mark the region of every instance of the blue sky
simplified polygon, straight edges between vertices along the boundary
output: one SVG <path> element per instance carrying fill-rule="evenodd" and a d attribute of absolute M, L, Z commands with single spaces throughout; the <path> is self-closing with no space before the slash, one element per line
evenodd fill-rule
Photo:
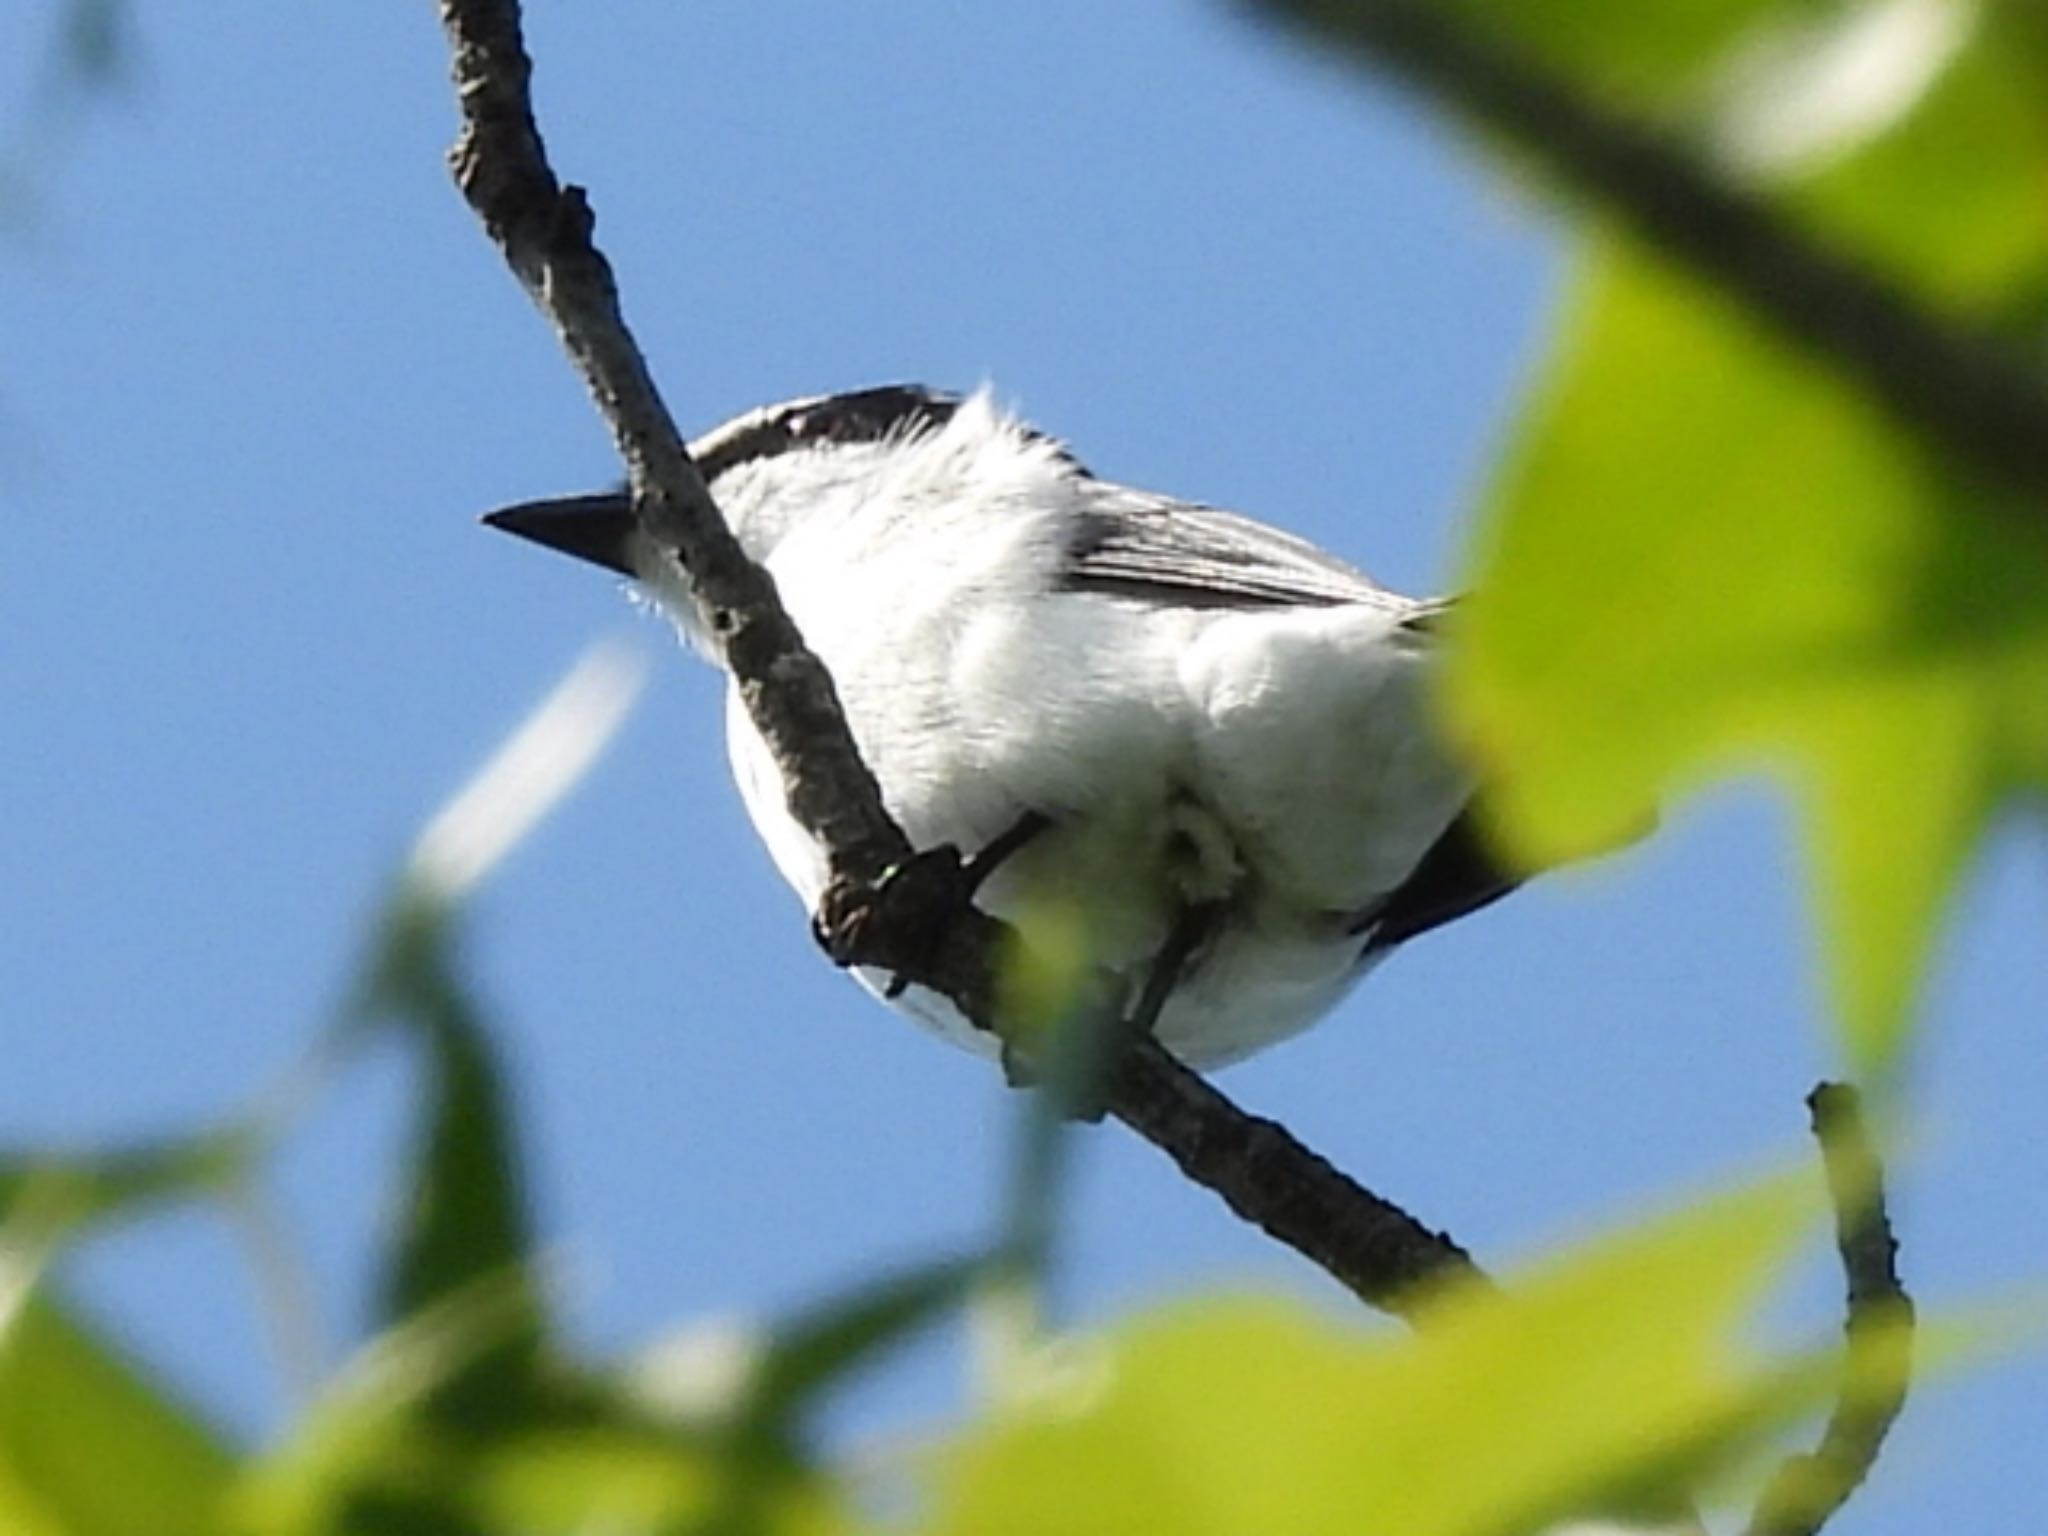
<path fill-rule="evenodd" d="M 590 638 L 624 633 L 655 654 L 653 686 L 608 759 L 483 894 L 471 950 L 510 1050 L 566 1312 L 591 1346 L 614 1350 L 708 1313 L 764 1314 L 983 1228 L 996 1195 L 1013 1108 L 991 1071 L 883 1012 L 825 964 L 746 826 L 724 772 L 717 682 L 603 581 L 475 526 L 493 504 L 611 479 L 605 435 L 549 337 L 450 188 L 441 160 L 453 126 L 442 43 L 426 4 L 313 9 L 219 0 L 202 25 L 143 6 L 129 83 L 87 115 L 0 247 L 0 839 L 0 1140 L 84 1140 L 176 1128 L 240 1103 L 294 1060 L 345 976 L 360 925 L 417 825 Z M 1208 5 L 837 6 L 758 0 L 579 7 L 532 6 L 539 103 L 558 168 L 589 186 L 630 313 L 679 418 L 694 430 L 761 400 L 896 379 L 995 387 L 1108 475 L 1250 511 L 1306 534 L 1410 591 L 1456 586 L 1478 492 L 1566 271 L 1556 225 L 1424 112 Z M 1397 957 L 1318 1031 L 1228 1075 L 1229 1090 L 1497 1262 L 1673 1191 L 1802 1148 L 1802 1094 L 1830 1065 L 1787 823 L 1766 785 L 1735 783 L 1682 806 L 1651 844 L 1595 869 L 1552 880 Z M 1909 1278 L 1936 1309 L 2048 1273 L 2038 1125 L 2044 900 L 2037 828 L 1995 844 L 1963 901 L 1937 975 L 1916 1080 L 1917 1138 L 1897 1189 Z M 1082 1321 L 1199 1286 L 1261 1284 L 1338 1304 L 1330 1285 L 1248 1231 L 1114 1127 L 1086 1135 L 1058 1293 L 1063 1315 Z M 136 1343 L 235 1425 L 274 1425 L 283 1403 L 233 1242 L 213 1219 L 158 1220 L 97 1245 L 74 1272 Z M 2048 1433 L 2048 1373 L 2037 1356 L 1923 1393 L 1848 1533 L 2039 1528 L 2048 1504 L 2033 1467 Z M 395 1058 L 345 1078 L 295 1139 L 276 1183 L 336 1338 L 351 1328 L 408 1086 Z M 910 1422 L 949 1402 L 955 1374 L 943 1343 L 855 1400 L 848 1428 Z M 18 129 L 31 48 L 0 64 L 0 129 Z M 16 38 L 46 30 L 53 4 L 0 0 Z"/>

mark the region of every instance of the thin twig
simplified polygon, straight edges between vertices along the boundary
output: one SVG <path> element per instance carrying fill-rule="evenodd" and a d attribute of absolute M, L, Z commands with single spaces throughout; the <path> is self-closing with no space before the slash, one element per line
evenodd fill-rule
<path fill-rule="evenodd" d="M 1910 1382 L 1914 1309 L 1896 1270 L 1897 1244 L 1888 1217 L 1882 1167 L 1864 1125 L 1858 1093 L 1847 1085 L 1822 1083 L 1807 1097 L 1814 1133 L 1821 1146 L 1836 1222 L 1837 1244 L 1846 1278 L 1845 1356 L 1841 1391 L 1817 1449 L 1785 1459 L 1760 1497 L 1746 1536 L 1815 1536 L 1866 1478 L 1906 1400 Z"/>
<path fill-rule="evenodd" d="M 1006 928 L 971 905 L 972 880 L 950 849 L 915 852 L 885 810 L 876 782 L 855 748 L 829 675 L 790 622 L 768 577 L 747 558 L 722 522 L 624 323 L 610 266 L 592 243 L 592 214 L 582 189 L 560 185 L 548 165 L 527 89 L 532 66 L 523 46 L 517 0 L 439 0 L 464 126 L 449 159 L 458 184 L 526 289 L 551 321 L 610 427 L 626 465 L 641 525 L 681 558 L 718 633 L 750 718 L 777 757 L 794 817 L 827 853 L 834 876 L 820 919 L 821 936 L 836 959 L 898 973 L 949 997 L 978 1025 L 993 1028 L 996 961 L 1009 941 Z M 1272 1123 L 1252 1117 L 1147 1041 L 1113 1074 L 1104 1105 L 1249 1220 L 1322 1267 L 1368 1302 L 1401 1312 L 1414 1281 L 1472 1268 L 1462 1249 L 1355 1184 Z"/>
<path fill-rule="evenodd" d="M 1995 335 L 1929 311 L 1905 289 L 1797 227 L 1761 196 L 1728 182 L 1671 135 L 1601 102 L 1443 0 L 1260 0 L 1260 9 L 1305 23 L 1332 43 L 1429 94 L 1452 111 L 1499 135 L 1568 190 L 1591 197 L 1649 247 L 1740 301 L 1745 310 L 1861 388 L 1905 429 L 1961 469 L 2035 497 L 2026 504 L 2038 514 L 2038 492 L 2048 488 L 2048 379 Z"/>

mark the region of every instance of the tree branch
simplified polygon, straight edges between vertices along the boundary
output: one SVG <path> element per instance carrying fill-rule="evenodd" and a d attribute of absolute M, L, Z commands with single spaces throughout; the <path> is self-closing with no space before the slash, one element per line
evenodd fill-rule
<path fill-rule="evenodd" d="M 1567 189 L 1593 198 L 1649 247 L 1742 302 L 1746 310 L 1861 389 L 1907 431 L 1959 469 L 2031 496 L 2031 513 L 2048 483 L 2048 379 L 1995 335 L 1928 311 L 1905 289 L 1802 231 L 1763 198 L 1724 180 L 1673 136 L 1606 106 L 1441 0 L 1258 0 L 1262 9 L 1305 23 L 1340 48 L 1392 73 L 1476 124 L 1501 135 Z"/>
<path fill-rule="evenodd" d="M 614 435 L 645 531 L 679 555 L 718 634 L 747 711 L 777 759 L 794 817 L 828 854 L 834 879 L 819 913 L 820 936 L 838 963 L 876 966 L 942 992 L 979 1026 L 994 1030 L 994 976 L 1009 935 L 1002 924 L 973 908 L 953 850 L 914 851 L 885 808 L 877 783 L 857 752 L 829 675 L 790 621 L 768 576 L 747 558 L 721 519 L 624 323 L 612 270 L 592 241 L 593 216 L 581 188 L 561 185 L 548 165 L 529 97 L 530 61 L 523 46 L 517 0 L 439 0 L 464 124 L 449 158 L 457 183 L 522 284 L 553 325 Z M 1250 1117 L 1150 1040 L 1141 1042 L 1110 1076 L 1105 1106 L 1243 1216 L 1316 1263 L 1369 1303 L 1406 1315 L 1415 1281 L 1473 1268 L 1463 1250 L 1351 1181 L 1272 1122 Z"/>
<path fill-rule="evenodd" d="M 609 427 L 625 464 L 637 511 L 649 533 L 680 555 L 725 644 L 727 662 L 782 773 L 794 816 L 828 852 L 836 875 L 871 883 L 912 852 L 846 731 L 831 679 L 781 609 L 768 576 L 748 559 L 725 526 L 623 321 L 611 267 L 592 242 L 593 216 L 582 188 L 560 185 L 548 164 L 528 95 L 531 66 L 523 45 L 518 4 L 444 2 L 441 7 L 464 124 L 448 159 L 458 185 L 528 292 L 551 321 Z"/>
<path fill-rule="evenodd" d="M 1281 1124 L 1245 1113 L 1201 1076 L 1181 1064 L 1152 1039 L 1137 1042 L 1112 1078 L 1109 1103 L 1115 1117 L 1166 1152 L 1189 1178 L 1216 1193 L 1239 1216 L 1311 1260 L 1370 1305 L 1412 1322 L 1437 1283 L 1455 1278 L 1485 1279 L 1462 1247 L 1359 1184 L 1300 1142 Z"/>
<path fill-rule="evenodd" d="M 1864 1126 L 1857 1092 L 1847 1085 L 1822 1083 L 1807 1097 L 1814 1133 L 1820 1143 L 1836 1221 L 1837 1245 L 1846 1277 L 1847 1308 L 1843 1384 L 1818 1448 L 1785 1459 L 1759 1500 L 1746 1536 L 1815 1536 L 1865 1480 L 1906 1400 L 1910 1380 L 1914 1308 L 1896 1270 L 1897 1244 L 1890 1225 L 1881 1165 Z"/>

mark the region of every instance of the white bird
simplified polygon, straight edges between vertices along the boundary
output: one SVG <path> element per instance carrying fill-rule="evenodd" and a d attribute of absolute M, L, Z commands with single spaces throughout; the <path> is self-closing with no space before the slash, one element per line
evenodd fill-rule
<path fill-rule="evenodd" d="M 1427 698 L 1444 601 L 1404 598 L 1304 541 L 1245 517 L 1098 479 L 1059 443 L 1000 409 L 985 391 L 964 398 L 895 386 L 793 401 L 740 416 L 690 445 L 715 500 L 745 550 L 768 569 L 797 628 L 834 677 L 853 737 L 912 843 L 987 855 L 980 904 L 1031 929 L 1049 915 L 1082 940 L 1106 997 L 1191 1067 L 1225 1065 L 1311 1025 L 1395 945 L 1497 899 L 1517 882 L 1484 848 L 1469 809 L 1474 783 L 1440 738 Z M 641 534 L 623 493 L 527 503 L 491 514 L 490 524 L 630 576 L 710 659 L 720 654 L 674 557 Z M 727 710 L 730 759 L 744 802 L 777 867 L 813 913 L 828 877 L 824 856 L 787 812 L 777 771 L 733 691 Z M 862 971 L 863 983 L 953 1041 L 992 1055 L 997 1045 L 938 996 Z"/>

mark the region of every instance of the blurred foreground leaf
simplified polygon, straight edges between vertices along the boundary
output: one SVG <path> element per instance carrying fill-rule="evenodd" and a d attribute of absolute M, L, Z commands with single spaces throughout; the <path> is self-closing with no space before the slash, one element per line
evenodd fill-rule
<path fill-rule="evenodd" d="M 1438 0 L 1448 9 L 1460 10 L 1579 79 L 1594 95 L 1624 99 L 1639 108 L 1658 106 L 1668 113 L 1688 105 L 1699 94 L 1703 78 L 1762 23 L 1796 10 L 1811 10 L 1810 0 Z M 1341 27 L 1358 0 L 1284 0 L 1283 8 L 1323 25 Z"/>
<path fill-rule="evenodd" d="M 231 1193 L 251 1175 L 267 1144 L 267 1133 L 257 1123 L 231 1123 L 194 1133 L 117 1146 L 102 1151 L 71 1153 L 13 1150 L 0 1153 L 0 1222 L 14 1226 L 14 1238 L 53 1244 L 96 1224 L 126 1219 L 166 1203 L 213 1198 Z"/>
<path fill-rule="evenodd" d="M 546 1325 L 533 1259 L 523 1168 L 504 1083 L 485 1025 L 457 969 L 452 913 L 408 892 L 393 903 L 365 1009 L 396 1021 L 418 1047 L 420 1111 L 414 1142 L 402 1161 L 400 1194 L 379 1288 L 378 1315 L 388 1326 L 412 1323 L 477 1302 L 487 1303 L 492 1324 L 441 1378 L 437 1388 L 442 1411 L 479 1423 L 515 1412 L 535 1370 Z"/>
<path fill-rule="evenodd" d="M 835 1485 L 796 1453 L 794 1438 L 768 1435 L 764 1401 L 787 1410 L 816 1383 L 763 1372 L 773 1391 L 741 1394 L 736 1418 L 671 1411 L 639 1383 L 614 1382 L 555 1358 L 524 1375 L 487 1416 L 450 1412 L 476 1382 L 475 1361 L 492 1357 L 498 1339 L 525 1326 L 524 1298 L 517 1286 L 471 1286 L 372 1342 L 278 1451 L 258 1463 L 235 1493 L 233 1529 L 248 1536 L 351 1536 L 358 1531 L 509 1536 L 600 1531 L 610 1536 L 672 1536 L 685 1531 L 827 1536 L 850 1528 Z M 860 1354 L 860 1339 L 811 1339 L 827 1353 Z M 834 1374 L 814 1359 L 796 1360 L 796 1376 Z M 869 1336 L 892 1335 L 884 1319 L 869 1324 Z M 859 1331 L 840 1318 L 824 1330 Z"/>
<path fill-rule="evenodd" d="M 523 1393 L 518 1409 L 477 1434 L 424 1406 L 441 1395 L 433 1361 L 408 1358 L 409 1345 L 396 1338 L 382 1342 L 307 1419 L 289 1444 L 257 1467 L 235 1495 L 233 1529 L 249 1536 L 351 1536 L 357 1532 L 461 1532 L 468 1536 L 531 1536 L 535 1533 L 600 1531 L 618 1536 L 724 1529 L 823 1536 L 848 1528 L 829 1484 L 792 1469 L 753 1481 L 744 1524 L 727 1524 L 734 1478 L 729 1447 L 637 1411 L 615 1394 L 563 1384 L 550 1394 Z"/>
<path fill-rule="evenodd" d="M 817 1469 L 814 1423 L 829 1394 L 962 1305 L 989 1265 L 982 1259 L 950 1259 L 921 1264 L 855 1286 L 766 1331 L 730 1325 L 692 1329 L 643 1352 L 628 1369 L 628 1390 L 633 1400 L 695 1433 L 697 1451 L 716 1467 L 716 1480 L 707 1493 L 703 1529 L 714 1532 L 775 1529 L 799 1508 L 824 1521 L 836 1503 Z"/>
<path fill-rule="evenodd" d="M 980 1259 L 943 1259 L 882 1276 L 813 1307 L 773 1331 L 739 1414 L 745 1436 L 780 1445 L 793 1443 L 799 1431 L 798 1416 L 813 1407 L 820 1394 L 964 1304 L 988 1266 Z"/>
<path fill-rule="evenodd" d="M 1832 1381 L 1834 1367 L 1816 1359 L 1769 1367 L 1742 1360 L 1732 1337 L 1817 1211 L 1815 1200 L 1778 1180 L 1585 1247 L 1513 1280 L 1508 1294 L 1459 1289 L 1441 1298 L 1416 1338 L 1364 1334 L 1273 1301 L 1201 1302 L 1131 1325 L 1102 1342 L 1096 1369 L 1048 1401 L 1008 1409 L 936 1454 L 934 1532 L 997 1536 L 1012 1532 L 1349 1533 L 1370 1529 L 1410 1536 L 1505 1536 L 1588 1511 L 1670 1512 L 1703 1480 L 1728 1472 L 1770 1432 L 1813 1405 Z"/>
<path fill-rule="evenodd" d="M 136 1365 L 41 1291 L 0 1296 L 0 1530 L 12 1536 L 193 1536 L 219 1531 L 219 1505 L 231 1471 L 229 1452 L 191 1410 L 175 1402 Z M 10 1279 L 0 1270 L 0 1293 Z"/>
<path fill-rule="evenodd" d="M 548 1325 L 536 1275 L 524 1172 L 514 1116 L 487 1020 L 464 976 L 458 948 L 461 904 L 592 767 L 629 712 L 645 675 L 642 659 L 617 645 L 592 646 L 425 826 L 380 923 L 344 1032 L 388 1022 L 401 1028 L 419 1053 L 421 1111 L 415 1143 L 402 1162 L 399 1207 L 380 1282 L 378 1320 L 394 1327 L 460 1311 L 473 1300 L 486 1303 L 492 1326 L 438 1381 L 437 1410 L 474 1425 L 518 1414 L 539 1367 Z"/>
<path fill-rule="evenodd" d="M 1583 263 L 1551 361 L 1496 486 L 1449 704 L 1498 793 L 1494 810 L 1507 844 L 1532 864 L 1550 863 L 1622 839 L 1663 801 L 1720 773 L 1763 767 L 1788 779 L 1804 816 L 1832 993 L 1852 1067 L 1875 1072 L 1894 1061 L 1945 903 L 1986 825 L 2004 803 L 2048 783 L 2048 508 L 2007 504 L 1964 469 L 1937 461 L 1846 381 L 1769 335 L 1738 305 L 1619 241 L 1598 241 Z M 1786 210 L 1963 323 L 2029 336 L 2048 303 L 2048 20 L 2024 4 L 1876 0 L 1835 8 L 1780 4 L 1769 14 L 1777 43 L 1807 27 L 1810 46 L 1754 73 L 1744 105 L 1725 108 L 1723 135 L 1796 143 L 1814 122 L 1861 112 L 1860 133 L 1828 155 L 1773 159 Z"/>
<path fill-rule="evenodd" d="M 1786 179 L 1792 207 L 1840 243 L 1958 313 L 2029 336 L 2048 300 L 2048 199 L 2040 191 L 2048 166 L 2048 7 L 1995 2 L 1982 8 L 1950 3 L 1951 12 L 1979 11 L 1973 38 L 1907 113 L 1852 154 Z"/>
<path fill-rule="evenodd" d="M 1555 370 L 1532 406 L 1499 488 L 1450 703 L 1499 792 L 1495 809 L 1511 846 L 1539 865 L 1620 839 L 1664 796 L 1734 767 L 1765 765 L 1789 775 L 1807 819 L 1834 992 L 1857 1066 L 1882 1066 L 1898 1043 L 1940 911 L 1979 833 L 2004 795 L 2048 781 L 2048 518 L 1985 504 L 1902 441 L 1851 390 L 1775 345 L 1718 298 L 1622 249 L 1607 249 L 1583 272 Z"/>

